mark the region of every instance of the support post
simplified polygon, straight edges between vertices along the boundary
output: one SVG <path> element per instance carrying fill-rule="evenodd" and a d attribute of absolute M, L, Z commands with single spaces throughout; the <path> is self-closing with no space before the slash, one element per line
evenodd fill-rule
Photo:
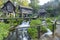
<path fill-rule="evenodd" d="M 54 39 L 54 35 L 56 24 L 56 20 L 53 24 L 53 37 Z"/>
<path fill-rule="evenodd" d="M 53 31 L 52 29 L 53 33 L 53 39 L 54 37 L 54 29 L 55 31 L 54 27 L 55 27 L 53 23 Z"/>
<path fill-rule="evenodd" d="M 19 36 L 18 33 L 18 29 L 16 29 L 16 40 L 18 40 Z"/>
<path fill-rule="evenodd" d="M 37 27 L 38 33 L 38 40 L 40 40 L 40 26 Z"/>

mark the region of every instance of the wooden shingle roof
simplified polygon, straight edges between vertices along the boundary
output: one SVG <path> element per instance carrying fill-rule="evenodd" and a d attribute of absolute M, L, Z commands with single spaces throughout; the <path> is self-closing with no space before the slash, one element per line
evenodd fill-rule
<path fill-rule="evenodd" d="M 29 10 L 33 10 L 34 9 L 30 7 L 22 6 L 20 4 L 19 8 L 20 10 L 20 8 L 23 9 Z"/>

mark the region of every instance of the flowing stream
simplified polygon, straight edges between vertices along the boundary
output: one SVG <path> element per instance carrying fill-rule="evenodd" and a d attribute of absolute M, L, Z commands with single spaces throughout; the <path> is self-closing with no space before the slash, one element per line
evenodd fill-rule
<path fill-rule="evenodd" d="M 25 22 L 24 20 L 21 25 L 18 26 L 19 29 L 19 27 L 22 28 L 23 32 L 22 30 L 22 35 L 20 35 L 20 38 L 23 40 L 28 40 L 28 35 L 27 31 L 28 27 L 30 27 L 29 21 Z M 26 27 L 26 28 L 25 29 L 25 27 Z"/>
<path fill-rule="evenodd" d="M 44 25 L 47 30 L 48 31 L 41 36 L 41 40 L 47 40 L 47 38 L 53 34 L 51 30 L 48 28 L 46 27 L 48 27 L 46 21 L 42 21 L 42 25 Z"/>
<path fill-rule="evenodd" d="M 7 40 L 28 40 L 29 38 L 29 36 L 27 32 L 28 28 L 29 27 L 30 27 L 29 21 L 25 22 L 24 20 L 22 23 L 22 24 L 17 26 L 16 28 L 17 29 L 12 32 L 10 32 L 10 33 L 6 39 Z"/>
<path fill-rule="evenodd" d="M 47 28 L 46 27 L 47 30 L 48 31 L 41 36 L 41 40 L 52 40 L 52 34 L 53 34 L 51 30 Z"/>
<path fill-rule="evenodd" d="M 41 36 L 47 36 L 45 35 L 49 36 L 52 35 L 52 31 L 50 29 L 46 28 L 47 30 L 48 31 Z"/>

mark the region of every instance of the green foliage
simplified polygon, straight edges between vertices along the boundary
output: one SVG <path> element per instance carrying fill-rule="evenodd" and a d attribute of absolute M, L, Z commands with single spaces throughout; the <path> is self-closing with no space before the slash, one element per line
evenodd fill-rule
<path fill-rule="evenodd" d="M 10 1 L 17 2 L 17 5 L 28 6 L 29 6 L 28 0 L 12 0 Z"/>
<path fill-rule="evenodd" d="M 16 26 L 22 23 L 23 19 L 17 18 L 19 19 L 12 20 L 8 20 L 9 22 L 12 26 Z"/>
<path fill-rule="evenodd" d="M 48 25 L 48 27 L 52 32 L 53 28 L 53 24 L 51 23 L 47 23 Z"/>
<path fill-rule="evenodd" d="M 38 37 L 38 32 L 37 34 L 38 30 L 37 29 L 38 25 L 40 25 L 40 31 L 43 35 L 46 31 L 47 33 L 47 30 L 45 26 L 41 25 L 42 24 L 42 20 L 41 22 L 42 18 L 40 19 L 41 18 L 33 20 L 32 20 L 30 24 L 31 28 L 28 29 L 28 32 L 31 37 L 32 39 L 33 37 L 33 39 Z M 46 20 L 48 27 L 51 31 L 53 31 L 53 23 L 51 21 L 53 20 L 51 18 L 47 18 Z M 56 28 L 57 27 L 54 28 L 55 30 Z"/>
<path fill-rule="evenodd" d="M 31 20 L 30 26 L 37 26 L 41 24 L 41 21 L 38 19 L 34 20 Z"/>
<path fill-rule="evenodd" d="M 47 18 L 46 20 L 48 27 L 51 31 L 53 31 L 53 24 L 54 26 L 53 22 L 50 22 L 54 19 L 50 18 Z M 57 28 L 55 27 L 54 27 L 55 30 Z"/>
<path fill-rule="evenodd" d="M 53 29 L 52 30 L 53 26 L 52 27 L 53 23 L 52 23 L 50 18 L 47 18 L 46 21 L 49 29 L 52 31 Z"/>
<path fill-rule="evenodd" d="M 29 27 L 28 32 L 32 39 L 33 38 L 37 38 L 37 29 L 35 28 L 30 28 Z"/>
<path fill-rule="evenodd" d="M 38 34 L 38 30 L 37 32 L 38 29 L 37 28 L 40 24 L 40 29 L 41 27 L 40 31 L 43 33 L 47 32 L 46 28 L 41 25 L 42 23 L 43 22 L 39 19 L 35 19 L 37 20 L 32 20 L 30 24 L 31 28 L 28 29 L 28 32 L 32 39 L 33 38 L 37 38 L 38 36 L 37 37 Z"/>
<path fill-rule="evenodd" d="M 31 1 L 30 6 L 34 9 L 34 13 L 38 13 L 37 12 L 39 8 L 39 4 L 38 6 L 39 1 L 37 0 L 29 0 Z"/>
<path fill-rule="evenodd" d="M 47 32 L 47 30 L 45 26 L 41 26 L 40 31 L 41 29 L 42 34 L 43 33 Z"/>
<path fill-rule="evenodd" d="M 46 20 L 47 24 L 49 21 L 50 23 L 52 19 L 48 18 Z"/>
<path fill-rule="evenodd" d="M 28 1 L 29 0 L 24 0 L 21 2 L 23 6 L 29 6 Z"/>
<path fill-rule="evenodd" d="M 38 29 L 36 27 L 32 27 L 28 29 L 28 32 L 31 37 L 32 39 L 33 37 L 33 39 L 38 37 Z M 46 28 L 42 26 L 40 26 L 40 31 L 42 34 L 46 32 L 47 32 Z"/>
<path fill-rule="evenodd" d="M 6 24 L 2 22 L 0 22 L 0 40 L 3 40 L 3 38 L 8 36 L 10 25 L 8 24 Z"/>

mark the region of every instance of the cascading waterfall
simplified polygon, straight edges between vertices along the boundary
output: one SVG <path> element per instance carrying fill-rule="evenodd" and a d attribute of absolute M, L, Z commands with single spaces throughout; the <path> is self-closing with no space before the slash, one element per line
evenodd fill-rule
<path fill-rule="evenodd" d="M 43 36 L 47 35 L 48 36 L 52 35 L 52 31 L 50 29 L 46 28 L 47 30 L 48 31 L 41 36 Z"/>
<path fill-rule="evenodd" d="M 16 29 L 17 30 L 15 30 L 9 34 L 9 35 L 6 40 L 28 40 L 29 38 L 29 36 L 27 32 L 28 27 L 30 27 L 29 21 L 25 22 L 24 20 L 22 23 L 22 24 L 17 26 Z M 17 33 L 17 34 L 16 35 L 16 33 Z M 17 36 L 18 36 L 18 37 L 17 38 Z"/>
<path fill-rule="evenodd" d="M 42 25 L 47 26 L 45 27 L 47 30 L 47 32 L 42 35 L 49 35 L 47 36 L 52 35 L 52 31 L 48 28 L 47 29 L 48 26 L 46 22 L 47 21 L 42 21 Z"/>
<path fill-rule="evenodd" d="M 25 22 L 24 20 L 21 25 L 17 26 L 21 28 L 22 28 L 23 32 L 22 30 L 22 36 L 24 36 L 20 38 L 23 40 L 28 40 L 28 35 L 27 30 L 29 26 L 30 28 L 29 21 Z M 25 29 L 25 27 L 26 27 L 26 28 Z"/>
<path fill-rule="evenodd" d="M 25 22 L 24 20 L 21 25 L 17 26 L 20 27 L 30 27 L 29 21 Z"/>

